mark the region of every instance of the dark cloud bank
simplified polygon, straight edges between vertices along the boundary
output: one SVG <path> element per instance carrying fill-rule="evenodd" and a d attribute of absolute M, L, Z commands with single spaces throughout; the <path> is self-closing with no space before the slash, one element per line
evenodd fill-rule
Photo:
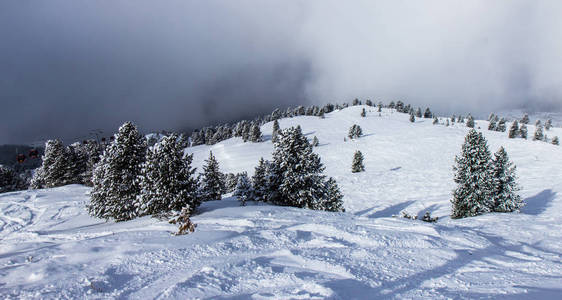
<path fill-rule="evenodd" d="M 274 108 L 303 104 L 348 101 L 356 97 L 387 101 L 398 99 L 417 105 L 431 105 L 435 111 L 485 114 L 493 110 L 523 107 L 530 110 L 560 110 L 562 101 L 562 1 L 347 1 L 82 1 L 47 1 L 7 0 L 0 2 L 0 144 L 30 142 L 56 137 L 69 140 L 82 138 L 95 128 L 112 133 L 124 120 L 135 120 L 145 132 L 166 129 L 182 130 L 267 112 Z"/>

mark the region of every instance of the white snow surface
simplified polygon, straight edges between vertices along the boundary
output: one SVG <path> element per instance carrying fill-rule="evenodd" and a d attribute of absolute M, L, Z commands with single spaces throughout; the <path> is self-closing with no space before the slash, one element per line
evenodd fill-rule
<path fill-rule="evenodd" d="M 477 121 L 494 153 L 502 144 L 516 165 L 522 189 L 520 193 L 527 203 L 520 213 L 486 215 L 458 220 L 449 219 L 454 157 L 459 153 L 467 130 L 463 123 L 452 126 L 432 125 L 432 119 L 420 119 L 410 124 L 408 115 L 385 110 L 379 115 L 375 108 L 357 106 L 327 114 L 326 118 L 300 117 L 279 120 L 282 128 L 299 124 L 308 137 L 318 136 L 321 145 L 314 150 L 321 156 L 327 175 L 335 177 L 345 197 L 346 213 L 334 213 L 250 203 L 242 208 L 234 197 L 204 203 L 192 220 L 198 225 L 194 233 L 182 236 L 172 235 L 177 229 L 174 225 L 149 217 L 118 223 L 92 218 L 87 213 L 89 188 L 78 185 L 0 194 L 0 296 L 5 299 L 199 299 L 386 299 L 390 298 L 427 299 L 491 298 L 496 299 L 561 299 L 562 288 L 562 147 L 532 140 L 508 139 L 507 133 L 487 131 L 487 121 Z M 260 157 L 270 158 L 273 147 L 269 140 L 272 123 L 262 126 L 266 141 L 262 143 L 243 143 L 238 137 L 214 145 L 189 148 L 198 170 L 212 149 L 224 172 L 252 171 Z M 419 217 L 427 211 L 440 218 L 436 224 L 396 217 L 402 210 Z M 351 160 L 356 149 L 365 155 L 365 173 L 351 173 Z M 365 135 L 357 140 L 343 140 L 353 123 L 361 125 Z M 562 128 L 545 131 L 549 137 L 562 136 Z M 359 116 L 363 107 L 368 111 L 366 119 Z M 529 137 L 535 126 L 529 125 Z"/>

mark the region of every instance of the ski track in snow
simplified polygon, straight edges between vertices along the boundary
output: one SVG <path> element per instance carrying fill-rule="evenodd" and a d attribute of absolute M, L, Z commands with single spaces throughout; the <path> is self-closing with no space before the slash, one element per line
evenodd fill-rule
<path fill-rule="evenodd" d="M 281 128 L 299 124 L 308 137 L 318 136 L 321 145 L 314 150 L 320 154 L 328 175 L 335 177 L 345 196 L 346 213 L 330 213 L 252 203 L 242 208 L 233 197 L 204 203 L 192 219 L 198 226 L 195 233 L 183 236 L 171 236 L 178 228 L 165 222 L 146 217 L 126 222 L 115 223 L 89 217 L 86 210 L 89 188 L 75 185 L 51 189 L 25 191 L 0 194 L 0 295 L 6 299 L 104 299 L 108 298 L 133 299 L 251 298 L 256 299 L 373 299 L 384 298 L 444 299 L 473 298 L 558 299 L 562 293 L 562 190 L 562 148 L 545 143 L 506 138 L 508 134 L 483 130 L 493 153 L 503 144 L 516 165 L 523 190 L 521 194 L 529 204 L 519 214 L 491 214 L 459 220 L 450 220 L 450 193 L 453 187 L 451 166 L 468 130 L 464 125 L 433 126 L 430 119 L 420 119 L 411 125 L 407 115 L 385 110 L 379 115 L 374 108 L 367 107 L 367 118 L 359 117 L 362 105 L 325 115 L 326 119 L 303 117 L 280 120 Z M 259 157 L 271 158 L 271 141 L 254 144 L 232 139 L 212 146 L 199 146 L 186 150 L 194 155 L 194 165 L 199 169 L 211 149 L 225 172 L 247 171 L 251 175 Z M 354 150 L 361 150 L 365 157 L 366 172 L 353 174 L 349 171 Z M 440 220 L 433 224 L 394 217 L 402 211 L 420 216 L 429 211 Z M 358 123 L 363 129 L 365 136 L 357 140 L 343 142 L 349 127 Z M 548 136 L 562 136 L 560 127 L 547 132 Z M 262 132 L 268 138 L 272 123 L 262 126 Z M 487 128 L 487 121 L 476 121 L 478 127 Z M 529 136 L 534 132 L 534 126 L 529 125 Z"/>

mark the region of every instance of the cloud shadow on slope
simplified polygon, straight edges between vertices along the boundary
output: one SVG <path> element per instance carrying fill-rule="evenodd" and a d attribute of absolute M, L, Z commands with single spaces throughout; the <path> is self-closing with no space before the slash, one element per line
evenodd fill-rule
<path fill-rule="evenodd" d="M 526 204 L 521 210 L 522 213 L 533 215 L 537 215 L 541 214 L 546 211 L 547 208 L 555 197 L 556 197 L 556 193 L 550 189 L 546 189 L 534 196 L 529 197 L 524 200 Z"/>

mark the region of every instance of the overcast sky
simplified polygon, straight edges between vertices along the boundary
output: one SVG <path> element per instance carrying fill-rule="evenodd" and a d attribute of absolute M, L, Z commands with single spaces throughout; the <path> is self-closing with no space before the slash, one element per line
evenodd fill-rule
<path fill-rule="evenodd" d="M 145 131 L 188 129 L 271 111 L 275 107 L 348 101 L 356 97 L 386 102 L 400 99 L 413 105 L 430 106 L 437 112 L 485 114 L 495 110 L 523 107 L 542 110 L 561 110 L 562 103 L 562 1 L 519 0 L 345 1 L 209 1 L 149 1 L 141 0 L 83 1 L 79 0 L 49 1 L 3 0 L 0 4 L 0 143 L 27 143 L 58 137 L 68 142 L 85 138 L 92 129 L 102 129 L 109 135 L 124 121 L 133 120 Z"/>

